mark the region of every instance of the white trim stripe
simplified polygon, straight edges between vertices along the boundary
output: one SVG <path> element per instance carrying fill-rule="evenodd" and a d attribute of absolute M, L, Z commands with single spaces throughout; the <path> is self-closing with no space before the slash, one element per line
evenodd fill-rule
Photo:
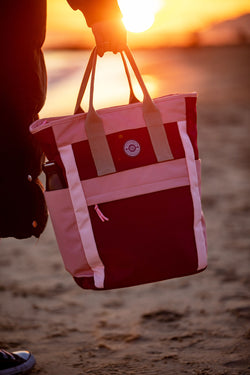
<path fill-rule="evenodd" d="M 89 266 L 84 251 L 81 240 L 71 199 L 68 189 L 58 189 L 60 190 L 45 191 L 45 196 L 51 219 L 59 247 L 64 263 L 66 270 L 71 273 L 71 275 L 78 277 L 89 275 L 93 276 L 93 272 Z"/>
<path fill-rule="evenodd" d="M 70 146 L 59 147 L 61 158 L 65 168 L 69 187 L 69 191 L 73 206 L 75 214 L 77 224 L 80 235 L 81 240 L 87 261 L 90 267 L 94 273 L 94 283 L 97 288 L 104 288 L 104 266 L 99 256 L 93 232 L 89 215 L 88 208 L 84 193 L 82 189 L 76 164 L 71 144 Z"/>
<path fill-rule="evenodd" d="M 185 151 L 187 167 L 190 180 L 190 188 L 193 201 L 194 211 L 194 230 L 197 249 L 198 263 L 198 270 L 204 269 L 207 265 L 207 261 L 206 240 L 204 236 L 203 225 L 202 213 L 200 196 L 199 187 L 199 183 L 195 161 L 193 148 L 191 142 L 187 133 L 186 121 L 178 121 L 178 126 L 183 145 Z"/>
<path fill-rule="evenodd" d="M 189 178 L 185 159 L 179 159 L 175 160 L 154 164 L 103 176 L 102 176 L 87 180 L 81 182 L 85 195 L 88 206 L 132 197 L 178 187 L 189 185 Z"/>

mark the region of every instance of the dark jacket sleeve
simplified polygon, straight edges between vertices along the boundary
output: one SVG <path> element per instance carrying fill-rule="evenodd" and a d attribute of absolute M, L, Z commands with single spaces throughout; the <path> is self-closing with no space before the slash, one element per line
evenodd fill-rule
<path fill-rule="evenodd" d="M 2 55 L 0 61 L 1 82 L 0 89 L 0 111 L 1 115 L 0 130 L 0 158 L 1 162 L 0 175 L 0 237 L 8 237 L 25 238 L 32 235 L 39 237 L 45 226 L 47 218 L 47 211 L 42 191 L 36 179 L 41 172 L 41 165 L 43 161 L 43 154 L 35 140 L 29 132 L 29 126 L 36 118 L 45 101 L 46 91 L 46 70 L 41 47 L 45 38 L 46 20 L 46 0 L 25 0 L 19 1 L 1 0 L 0 22 L 1 44 Z M 32 224 L 33 220 L 38 224 L 35 228 Z M 27 180 L 30 174 L 32 181 Z"/>
<path fill-rule="evenodd" d="M 117 0 L 67 0 L 70 6 L 75 10 L 79 9 L 83 13 L 87 23 L 89 27 L 93 24 L 104 20 L 122 18 L 122 14 L 118 5 Z"/>

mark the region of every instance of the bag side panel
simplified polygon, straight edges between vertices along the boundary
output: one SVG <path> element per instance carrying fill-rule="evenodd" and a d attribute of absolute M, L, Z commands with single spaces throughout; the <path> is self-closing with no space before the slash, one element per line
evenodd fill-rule
<path fill-rule="evenodd" d="M 193 148 L 194 154 L 196 160 L 199 159 L 199 155 L 197 141 L 197 112 L 196 108 L 197 98 L 195 97 L 187 97 L 185 98 L 186 110 L 186 115 L 187 133 L 190 139 Z"/>
<path fill-rule="evenodd" d="M 200 270 L 204 269 L 207 265 L 207 248 L 205 232 L 205 223 L 202 211 L 201 203 L 200 186 L 199 173 L 197 173 L 197 168 L 195 160 L 194 150 L 187 131 L 187 121 L 179 121 L 178 125 L 182 140 L 185 149 L 186 161 L 189 177 L 190 185 L 190 189 L 192 197 L 193 203 L 194 217 L 193 226 L 197 248 L 198 262 L 198 269 Z"/>
<path fill-rule="evenodd" d="M 93 272 L 89 266 L 83 249 L 82 244 L 77 226 L 76 220 L 72 206 L 69 191 L 68 189 L 63 189 L 47 192 L 45 192 L 45 196 L 50 215 L 57 241 L 60 252 L 63 259 L 66 270 L 73 275 L 80 276 L 92 276 Z"/>

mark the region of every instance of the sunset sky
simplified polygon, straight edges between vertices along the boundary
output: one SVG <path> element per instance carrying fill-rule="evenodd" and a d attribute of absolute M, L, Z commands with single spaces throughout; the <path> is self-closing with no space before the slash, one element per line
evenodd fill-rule
<path fill-rule="evenodd" d="M 156 12 L 153 24 L 148 30 L 139 33 L 132 32 L 128 32 L 128 37 L 129 45 L 133 47 L 148 47 L 162 45 L 184 44 L 189 41 L 190 34 L 204 28 L 208 27 L 213 23 L 236 17 L 246 13 L 250 12 L 250 0 L 152 0 L 144 0 L 144 4 L 152 2 L 154 10 L 150 11 L 145 15 L 142 13 L 142 9 L 138 9 L 139 15 L 135 19 L 134 24 L 137 25 L 139 20 L 151 13 Z M 80 47 L 92 47 L 94 43 L 94 39 L 90 30 L 86 25 L 85 21 L 82 15 L 79 11 L 73 11 L 65 0 L 48 0 L 48 8 L 47 37 L 45 47 L 61 47 L 65 46 Z M 121 9 L 125 3 L 125 9 L 131 1 L 127 0 L 120 0 Z M 132 0 L 134 5 L 136 0 Z M 143 9 L 147 7 L 143 6 Z"/>

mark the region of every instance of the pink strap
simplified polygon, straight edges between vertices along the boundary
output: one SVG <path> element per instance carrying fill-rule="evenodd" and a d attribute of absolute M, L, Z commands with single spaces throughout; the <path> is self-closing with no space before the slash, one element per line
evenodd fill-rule
<path fill-rule="evenodd" d="M 94 281 L 97 288 L 104 288 L 104 266 L 99 256 L 92 228 L 88 210 L 88 206 L 85 197 L 81 184 L 72 148 L 71 146 L 65 146 L 59 148 L 60 155 L 64 165 L 66 172 L 70 194 L 78 228 L 83 247 L 87 261 L 94 274 Z"/>
<path fill-rule="evenodd" d="M 95 206 L 95 210 L 102 222 L 109 221 L 109 219 L 105 216 L 103 214 L 99 208 L 97 204 Z"/>
<path fill-rule="evenodd" d="M 198 270 L 204 269 L 207 265 L 207 259 L 206 240 L 204 234 L 203 221 L 201 203 L 199 187 L 199 182 L 196 165 L 193 148 L 189 137 L 187 133 L 186 121 L 179 121 L 178 124 L 180 134 L 185 152 L 187 168 L 190 181 L 190 189 L 193 201 L 194 213 L 194 231 L 197 249 L 198 261 Z"/>

